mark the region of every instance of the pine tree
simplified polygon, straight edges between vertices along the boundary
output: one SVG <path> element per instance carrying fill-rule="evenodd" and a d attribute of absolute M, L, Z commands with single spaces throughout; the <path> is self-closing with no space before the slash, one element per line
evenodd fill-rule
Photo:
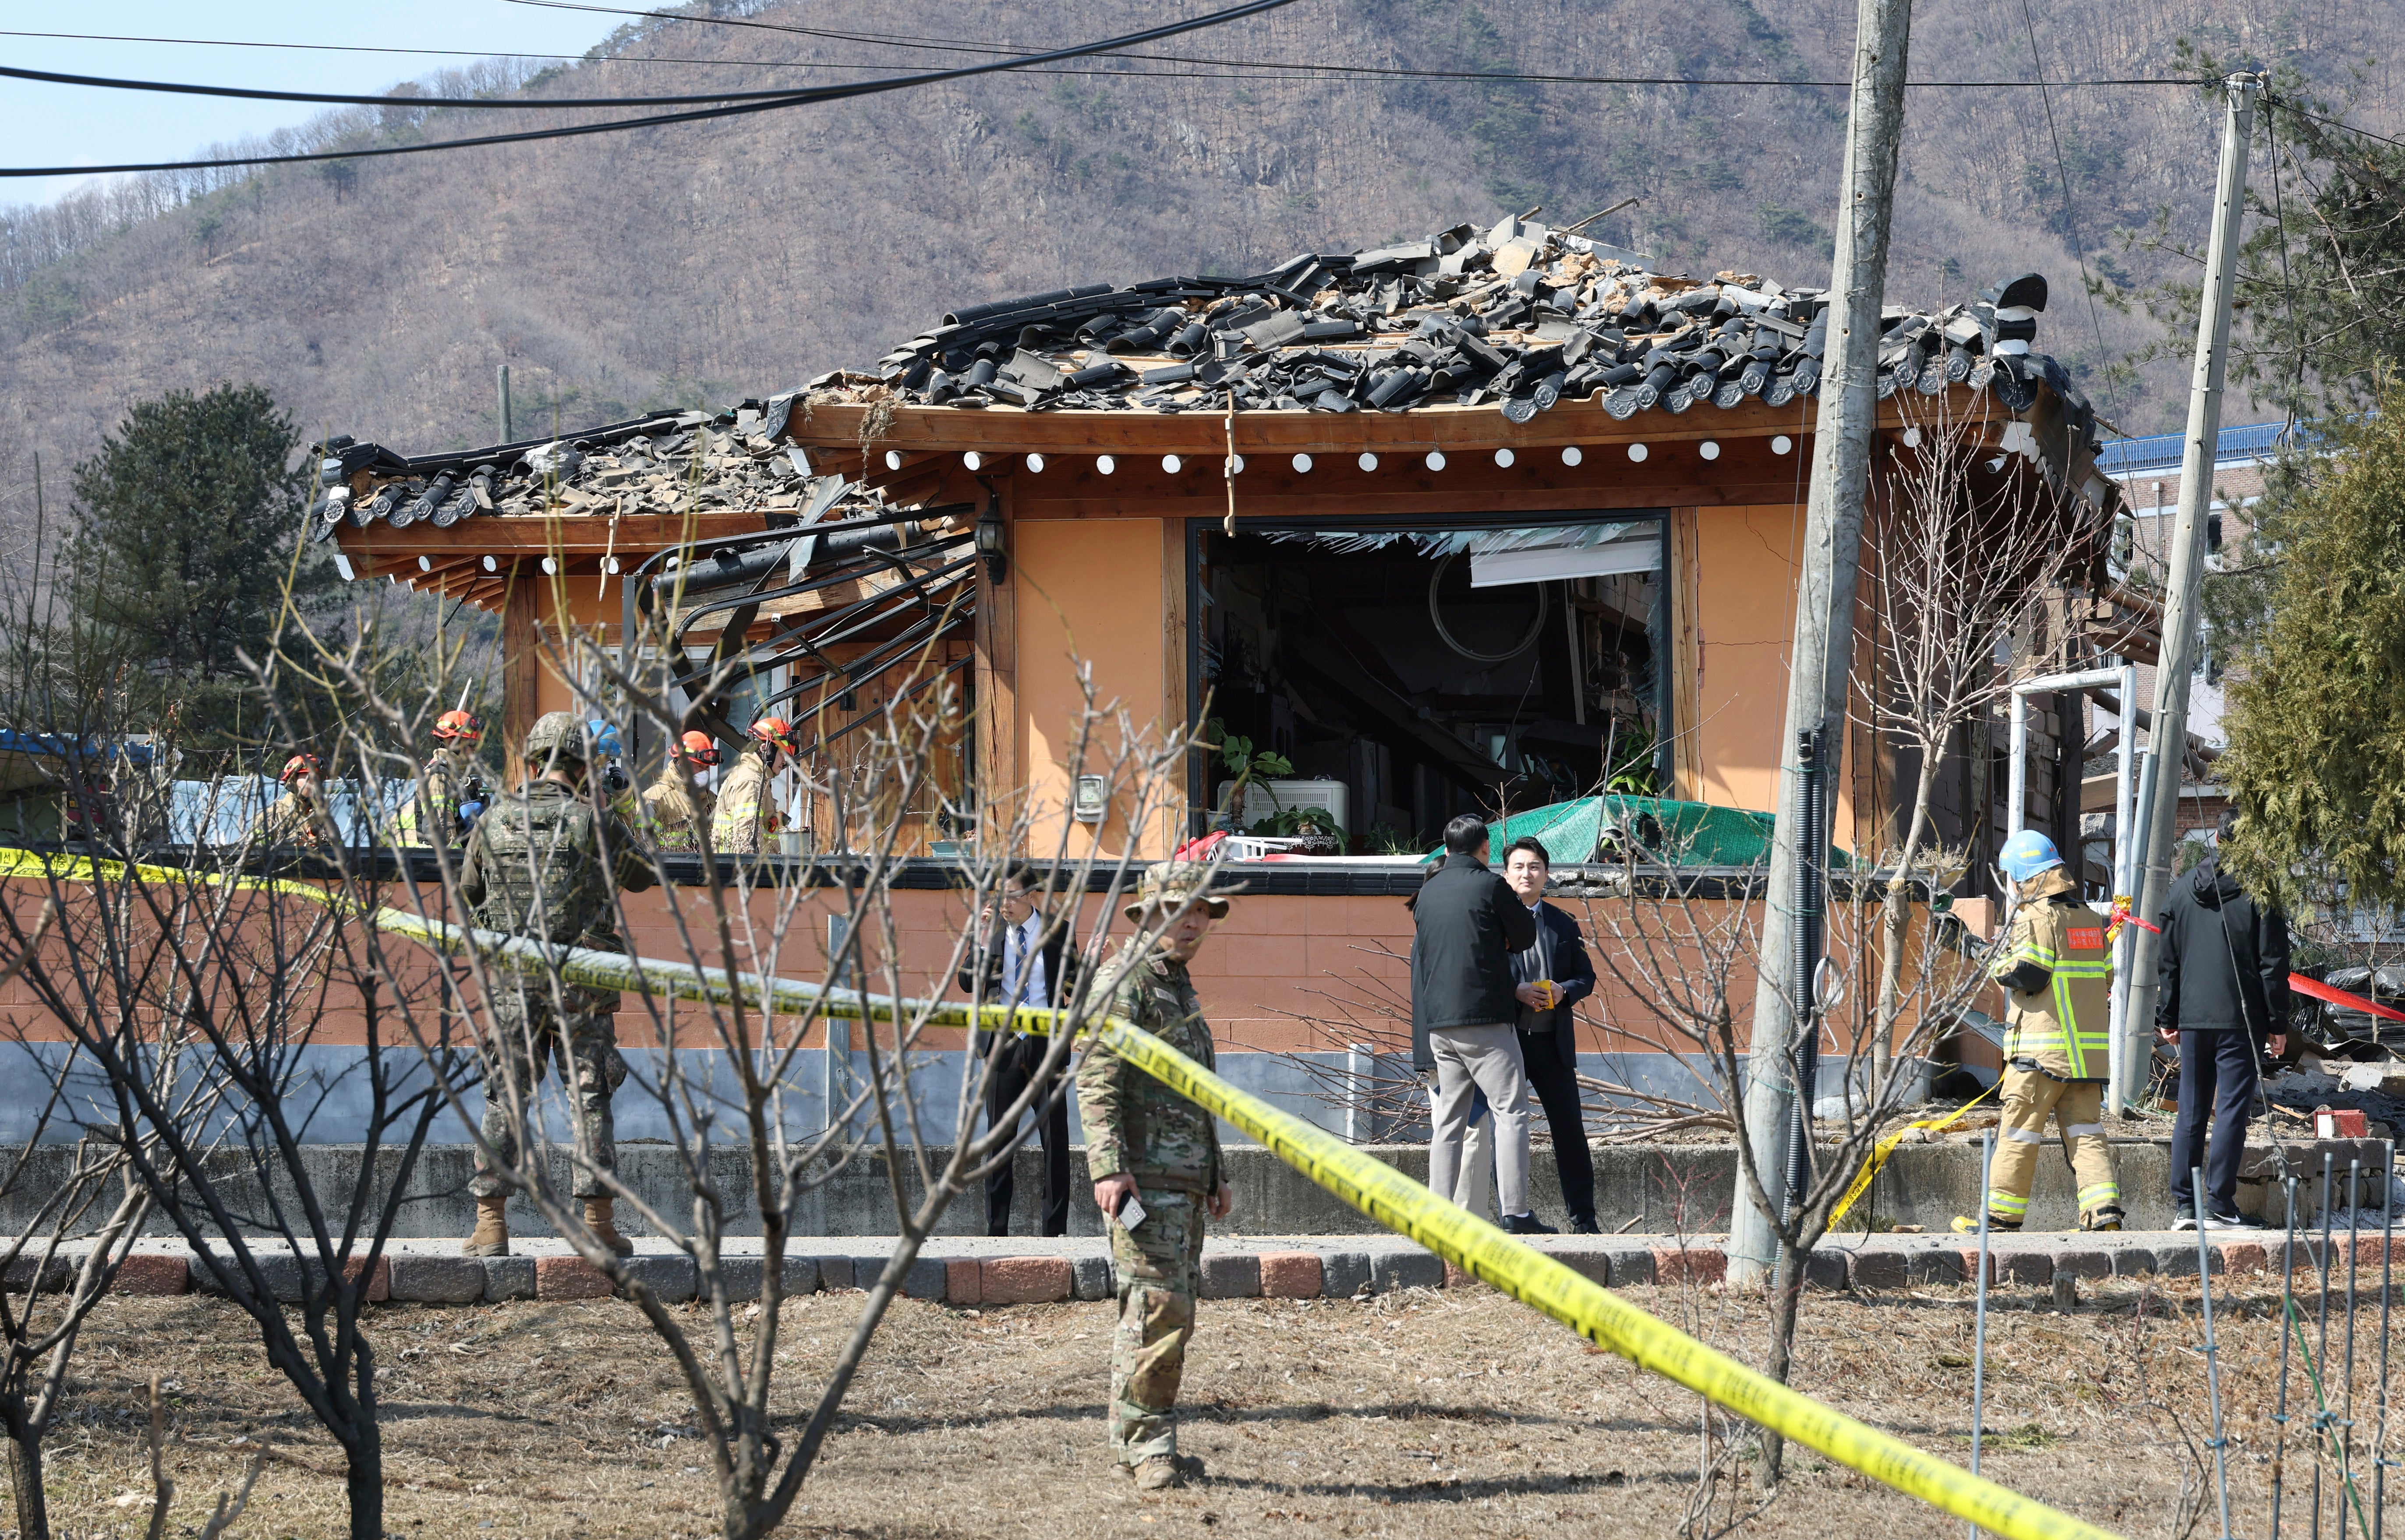
<path fill-rule="evenodd" d="M 241 658 L 264 659 L 291 580 L 294 599 L 304 610 L 317 607 L 333 581 L 322 558 L 294 561 L 310 478 L 307 466 L 291 466 L 301 438 L 264 385 L 222 384 L 200 394 L 180 390 L 134 405 L 114 436 L 72 472 L 78 525 L 64 561 L 70 607 L 79 623 L 105 638 L 129 697 L 176 704 L 190 727 L 230 730 L 236 700 L 252 681 Z"/>
<path fill-rule="evenodd" d="M 2301 483 L 2283 512 L 2278 568 L 2258 642 L 2231 666 L 2225 722 L 2230 743 L 2217 768 L 2245 819 L 2224 863 L 2256 891 L 2283 893 L 2295 908 L 2314 900 L 2383 907 L 2405 903 L 2405 389 L 2392 385 L 2381 393 L 2376 411 L 2333 426 L 2314 474 Z"/>

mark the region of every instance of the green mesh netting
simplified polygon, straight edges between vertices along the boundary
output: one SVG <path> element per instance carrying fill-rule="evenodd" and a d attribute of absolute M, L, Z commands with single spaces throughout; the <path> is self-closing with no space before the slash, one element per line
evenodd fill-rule
<path fill-rule="evenodd" d="M 1676 866 L 1767 866 L 1774 830 L 1773 814 L 1670 799 L 1612 794 L 1557 803 L 1513 816 L 1488 828 L 1493 848 L 1498 855 L 1512 842 L 1532 835 L 1545 846 L 1552 864 L 1580 864 L 1602 859 L 1619 859 L 1623 841 L 1635 841 L 1640 860 Z M 1834 868 L 1849 865 L 1849 854 L 1833 845 L 1829 860 Z M 1442 857 L 1441 847 L 1429 859 Z"/>

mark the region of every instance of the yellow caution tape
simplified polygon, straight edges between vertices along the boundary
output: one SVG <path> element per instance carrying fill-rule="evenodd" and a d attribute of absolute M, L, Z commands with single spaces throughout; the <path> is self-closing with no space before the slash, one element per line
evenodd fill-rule
<path fill-rule="evenodd" d="M 1878 1141 L 1872 1154 L 1831 1213 L 1826 1226 L 1834 1232 L 1844 1216 L 1869 1187 L 1900 1142 L 1905 1133 L 1912 1129 L 1942 1131 L 1976 1107 L 2002 1085 L 2002 1078 L 1946 1117 L 1916 1121 Z"/>
<path fill-rule="evenodd" d="M 1761 1426 L 2007 1540 L 2117 1540 L 2110 1533 L 2034 1502 L 1818 1403 L 1667 1325 L 1533 1247 L 1486 1224 L 1383 1162 L 1232 1085 L 1145 1030 L 1115 1016 L 1089 1024 L 1091 1041 L 1261 1141 L 1272 1153 L 1359 1211 L 1597 1343 Z M 565 948 L 383 908 L 368 917 L 380 929 L 453 954 L 471 945 L 489 961 L 526 973 L 556 971 L 563 981 L 605 989 L 646 989 L 655 995 L 722 1003 L 743 1000 L 786 1015 L 811 1011 L 837 1019 L 909 1020 L 937 1026 L 1003 1028 L 1048 1034 L 1057 1017 L 1053 1011 L 910 1000 L 582 948 Z M 16 851 L 0 855 L 0 876 L 123 873 L 123 864 Z M 333 903 L 333 897 L 305 883 L 237 877 L 227 881 Z M 191 875 L 161 867 L 136 869 L 172 881 Z"/>

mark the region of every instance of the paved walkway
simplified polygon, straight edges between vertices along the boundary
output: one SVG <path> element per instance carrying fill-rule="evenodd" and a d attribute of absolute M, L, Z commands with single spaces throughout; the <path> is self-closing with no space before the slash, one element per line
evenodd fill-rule
<path fill-rule="evenodd" d="M 1413 1287 L 1442 1288 L 1471 1281 L 1417 1244 L 1396 1237 L 1215 1237 L 1204 1246 L 1204 1297 L 1341 1298 Z M 907 1296 L 974 1306 L 1108 1298 L 1115 1292 L 1106 1240 L 943 1237 L 928 1240 L 901 1281 Z M 370 1298 L 434 1303 L 601 1297 L 611 1293 L 610 1281 L 559 1239 L 518 1239 L 509 1258 L 464 1258 L 452 1239 L 389 1241 Z M 2046 1286 L 2057 1277 L 2196 1276 L 2201 1257 L 2194 1233 L 2129 1232 L 2110 1235 L 2030 1234 L 1993 1239 L 1990 1282 Z M 1978 1268 L 1976 1243 L 1951 1233 L 1840 1237 L 1823 1243 L 1807 1266 L 1807 1286 L 1868 1294 L 1973 1281 Z M 1727 1267 L 1721 1236 L 1532 1237 L 1534 1244 L 1595 1281 L 1611 1286 L 1719 1282 Z M 793 1241 L 783 1267 L 788 1294 L 866 1287 L 887 1266 L 893 1242 L 874 1237 Z M 147 1295 L 224 1292 L 216 1270 L 177 1241 L 144 1240 L 118 1278 L 118 1292 Z M 2237 1275 L 2275 1271 L 2284 1238 L 2279 1231 L 2215 1232 L 2205 1249 L 2212 1272 Z M 694 1298 L 698 1276 L 693 1259 L 658 1239 L 642 1239 L 631 1265 L 637 1276 L 668 1303 Z M 268 1288 L 295 1300 L 316 1266 L 303 1267 L 278 1243 L 260 1242 L 254 1253 Z M 759 1238 L 728 1239 L 724 1265 L 738 1297 L 756 1297 L 763 1276 Z M 2382 1264 L 2383 1238 L 2371 1232 L 2355 1241 L 2357 1266 L 2369 1281 Z M 2405 1235 L 2389 1243 L 2393 1261 L 2405 1264 Z M 2312 1238 L 2300 1235 L 2298 1265 L 2307 1264 Z M 10 1286 L 21 1287 L 30 1260 L 10 1274 Z M 231 1253 L 213 1247 L 230 1270 Z M 2342 1267 L 2346 1241 L 2334 1247 Z"/>

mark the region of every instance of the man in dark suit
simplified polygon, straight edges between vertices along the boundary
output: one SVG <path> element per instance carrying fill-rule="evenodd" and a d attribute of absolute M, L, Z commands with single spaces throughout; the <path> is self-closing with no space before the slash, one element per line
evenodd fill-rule
<path fill-rule="evenodd" d="M 980 915 L 981 943 L 956 979 L 960 988 L 980 1004 L 1054 1009 L 1073 996 L 1076 961 L 1067 917 L 1054 920 L 1038 904 L 1045 882 L 1031 866 L 1020 862 L 1005 875 L 994 903 Z M 988 1067 L 983 1102 L 990 1127 L 1017 1101 L 1042 1068 L 1051 1039 L 1022 1032 L 974 1032 L 971 1049 Z M 1069 1129 L 1064 1080 L 1056 1074 L 1045 1085 L 1034 1112 L 1046 1163 L 1041 1233 L 1049 1238 L 1067 1234 L 1070 1195 Z M 1005 1159 L 987 1178 L 988 1235 L 1007 1236 L 1015 1186 L 1013 1162 Z"/>
<path fill-rule="evenodd" d="M 1415 1068 L 1434 1071 L 1428 1188 L 1442 1198 L 1461 1202 L 1464 1146 L 1481 1093 L 1494 1114 L 1497 1182 L 1504 1230 L 1517 1234 L 1555 1233 L 1537 1221 L 1526 1201 L 1527 1084 L 1513 1027 L 1517 1011 L 1511 959 L 1537 943 L 1537 922 L 1511 889 L 1487 866 L 1487 826 L 1474 814 L 1454 819 L 1445 829 L 1446 861 L 1423 885 L 1413 904 L 1415 932 L 1411 962 Z"/>
<path fill-rule="evenodd" d="M 1549 1125 L 1571 1234 L 1597 1234 L 1592 1155 L 1583 1128 L 1581 1093 L 1576 1079 L 1575 1004 L 1592 993 L 1597 981 L 1577 925 L 1567 912 L 1542 901 L 1550 872 L 1550 855 L 1535 837 L 1524 837 L 1506 848 L 1504 879 L 1537 920 L 1537 942 L 1512 957 L 1512 972 L 1520 1010 L 1515 1023 L 1526 1077 L 1544 1109 Z M 1554 985 L 1548 1001 L 1536 986 L 1545 979 Z"/>

